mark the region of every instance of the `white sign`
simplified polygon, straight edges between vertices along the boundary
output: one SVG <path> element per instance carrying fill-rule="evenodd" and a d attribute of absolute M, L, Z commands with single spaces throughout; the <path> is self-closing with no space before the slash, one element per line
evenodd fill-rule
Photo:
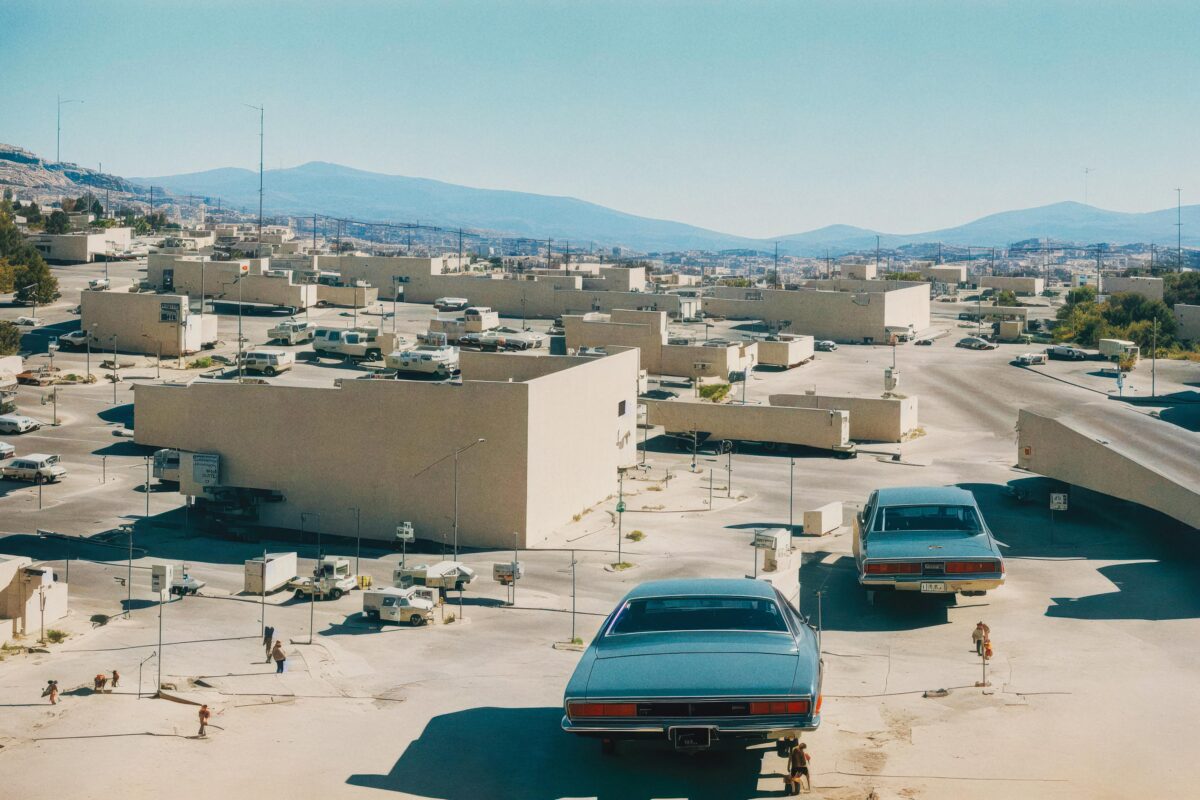
<path fill-rule="evenodd" d="M 219 454 L 195 453 L 191 455 L 193 482 L 201 486 L 210 487 L 219 485 L 219 470 L 220 458 Z"/>
<path fill-rule="evenodd" d="M 1055 511 L 1068 511 L 1068 493 L 1050 493 L 1050 510 Z"/>
<path fill-rule="evenodd" d="M 152 591 L 158 593 L 169 592 L 173 577 L 173 565 L 169 564 L 157 564 L 152 566 Z"/>
<path fill-rule="evenodd" d="M 406 522 L 396 528 L 396 537 L 398 541 L 407 542 L 411 542 L 415 540 L 414 530 L 412 524 L 408 522 Z"/>
<path fill-rule="evenodd" d="M 180 307 L 180 303 L 176 302 L 162 302 L 160 305 L 160 322 L 175 323 L 179 321 Z"/>
<path fill-rule="evenodd" d="M 776 550 L 780 549 L 781 537 L 785 532 L 780 529 L 769 529 L 755 532 L 755 536 L 753 542 L 753 547 L 757 549 L 768 550 Z"/>

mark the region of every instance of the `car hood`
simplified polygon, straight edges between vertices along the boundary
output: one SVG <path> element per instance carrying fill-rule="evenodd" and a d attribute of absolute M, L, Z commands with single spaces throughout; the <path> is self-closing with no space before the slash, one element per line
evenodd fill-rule
<path fill-rule="evenodd" d="M 902 533 L 875 533 L 869 537 L 863 549 L 864 557 L 872 559 L 894 559 L 991 558 L 1000 558 L 1000 553 L 987 534 L 967 535 L 951 534 L 935 531 L 927 532 L 911 531 Z"/>
<path fill-rule="evenodd" d="M 604 641 L 596 650 L 586 685 L 586 697 L 663 697 L 768 696 L 792 693 L 803 659 L 795 641 L 789 634 L 688 634 L 685 639 L 679 634 L 637 634 Z M 803 692 L 810 691 L 807 679 Z"/>

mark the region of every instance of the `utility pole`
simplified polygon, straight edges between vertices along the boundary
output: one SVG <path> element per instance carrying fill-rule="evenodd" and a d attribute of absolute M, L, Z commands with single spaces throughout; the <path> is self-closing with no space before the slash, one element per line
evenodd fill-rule
<path fill-rule="evenodd" d="M 260 182 L 259 191 L 258 232 L 258 249 L 255 254 L 261 258 L 263 218 L 264 170 L 264 107 L 247 104 L 243 104 L 250 108 L 260 112 L 260 150 L 259 173 Z"/>
<path fill-rule="evenodd" d="M 794 457 L 789 457 L 789 537 L 794 535 L 794 471 L 795 461 Z"/>
<path fill-rule="evenodd" d="M 875 260 L 876 271 L 879 267 L 880 261 L 880 237 L 879 235 L 876 236 L 877 242 Z"/>
<path fill-rule="evenodd" d="M 1090 172 L 1095 170 L 1089 167 L 1084 167 L 1084 204 L 1087 205 L 1088 203 L 1088 177 Z"/>
<path fill-rule="evenodd" d="M 1176 270 L 1181 271 L 1183 267 L 1181 240 L 1182 221 L 1181 218 L 1181 188 L 1176 187 L 1177 197 L 1177 261 Z"/>
<path fill-rule="evenodd" d="M 315 254 L 317 246 L 317 216 L 316 214 L 313 215 L 312 234 L 313 241 L 312 248 Z"/>
<path fill-rule="evenodd" d="M 56 96 L 57 102 L 56 140 L 56 162 L 61 164 L 61 109 L 63 105 L 71 103 L 83 103 L 84 101 L 76 99 L 61 100 L 61 95 Z"/>
<path fill-rule="evenodd" d="M 775 284 L 775 288 L 781 288 L 781 281 L 779 273 L 779 251 L 778 242 L 774 242 L 774 262 Z"/>

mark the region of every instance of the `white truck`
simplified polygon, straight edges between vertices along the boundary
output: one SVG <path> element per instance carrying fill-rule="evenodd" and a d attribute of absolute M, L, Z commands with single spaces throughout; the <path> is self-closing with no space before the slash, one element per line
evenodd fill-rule
<path fill-rule="evenodd" d="M 250 594 L 269 594 L 282 588 L 297 578 L 297 553 L 292 552 L 284 553 L 268 553 L 261 557 L 246 560 L 244 564 L 244 592 Z"/>
<path fill-rule="evenodd" d="M 279 341 L 288 345 L 294 345 L 314 340 L 315 326 L 307 321 L 288 320 L 269 329 L 267 333 L 270 340 Z"/>
<path fill-rule="evenodd" d="M 1108 338 L 1098 340 L 1098 348 L 1100 356 L 1107 359 L 1132 357 L 1135 360 L 1140 356 L 1140 348 L 1132 341 Z"/>
<path fill-rule="evenodd" d="M 293 578 L 287 585 L 295 594 L 298 599 L 313 596 L 317 599 L 339 599 L 346 593 L 357 587 L 357 576 L 352 573 L 350 561 L 344 558 L 327 556 L 318 561 L 313 575 Z"/>
<path fill-rule="evenodd" d="M 418 564 L 411 567 L 397 567 L 393 573 L 393 586 L 404 588 L 412 586 L 421 586 L 445 590 L 461 590 L 475 579 L 476 574 L 473 569 L 460 562 L 442 561 L 432 565 Z"/>
<path fill-rule="evenodd" d="M 178 485 L 180 478 L 181 455 L 179 450 L 170 448 L 157 450 L 153 456 L 153 477 L 161 483 L 167 484 Z"/>
<path fill-rule="evenodd" d="M 363 615 L 370 619 L 377 619 L 382 622 L 406 623 L 415 627 L 422 625 L 431 619 L 437 604 L 436 591 L 430 588 L 413 586 L 408 588 L 390 587 L 367 590 L 363 592 Z"/>
<path fill-rule="evenodd" d="M 382 358 L 381 346 L 378 340 L 378 329 L 374 328 L 360 327 L 348 329 L 323 327 L 319 327 L 314 331 L 313 348 L 317 354 L 330 356 L 337 355 L 346 358 L 357 358 L 372 361 Z"/>
<path fill-rule="evenodd" d="M 421 345 L 412 349 L 390 353 L 385 358 L 385 366 L 400 373 L 413 373 L 432 374 L 441 377 L 449 377 L 459 372 L 459 352 L 457 348 L 450 346 Z"/>

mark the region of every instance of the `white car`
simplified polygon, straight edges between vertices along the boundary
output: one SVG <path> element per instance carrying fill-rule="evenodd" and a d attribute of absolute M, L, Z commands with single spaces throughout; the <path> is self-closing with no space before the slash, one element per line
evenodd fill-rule
<path fill-rule="evenodd" d="M 1020 355 L 1015 359 L 1015 363 L 1025 366 L 1043 364 L 1047 364 L 1047 356 L 1043 353 L 1025 353 Z"/>
<path fill-rule="evenodd" d="M 815 350 L 822 352 L 829 352 L 836 351 L 838 348 L 837 344 L 831 340 L 817 340 L 814 345 Z"/>
<path fill-rule="evenodd" d="M 15 455 L 15 447 L 7 442 L 0 442 L 0 460 L 11 458 Z"/>
<path fill-rule="evenodd" d="M 67 349 L 86 348 L 89 337 L 88 333 L 81 330 L 69 332 L 57 338 L 57 344 L 62 348 Z"/>
<path fill-rule="evenodd" d="M 458 297 L 442 297 L 436 299 L 433 304 L 434 308 L 438 311 L 463 311 L 470 305 L 470 301 L 466 298 Z"/>
<path fill-rule="evenodd" d="M 31 431 L 36 431 L 41 427 L 41 423 L 37 420 L 27 416 L 12 414 L 0 415 L 0 434 L 19 434 Z"/>
<path fill-rule="evenodd" d="M 59 456 L 44 454 L 31 454 L 24 457 L 15 459 L 0 468 L 0 477 L 6 479 L 28 481 L 40 484 L 54 482 L 65 476 L 67 472 L 65 468 L 61 466 Z"/>

